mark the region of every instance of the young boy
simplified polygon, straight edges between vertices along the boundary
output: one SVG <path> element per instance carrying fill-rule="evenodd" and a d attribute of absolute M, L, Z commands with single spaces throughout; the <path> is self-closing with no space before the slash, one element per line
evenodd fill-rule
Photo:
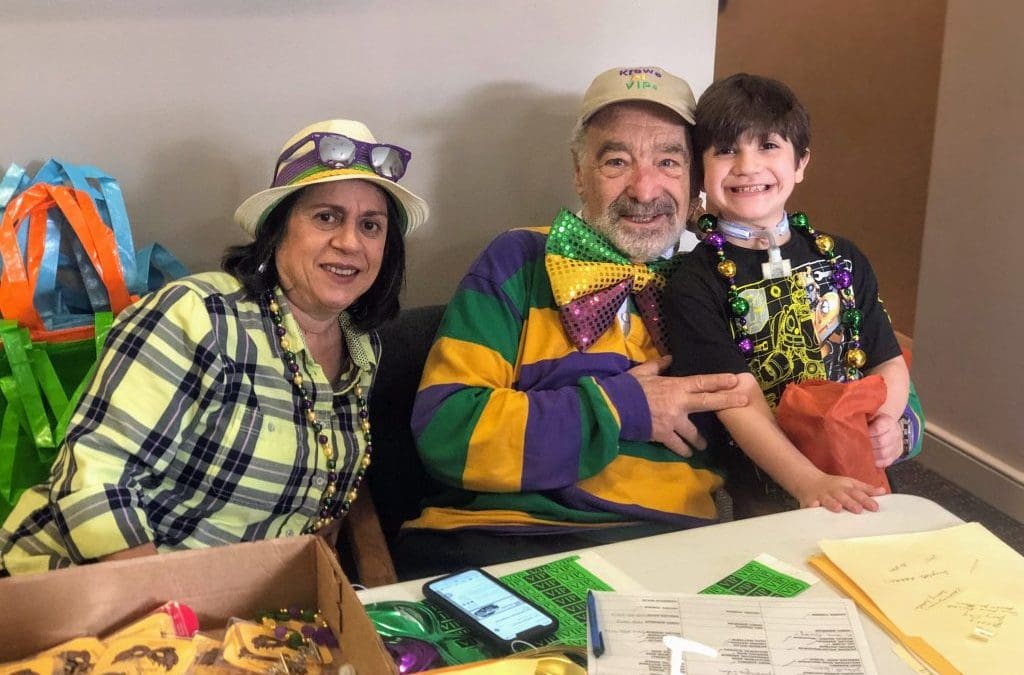
<path fill-rule="evenodd" d="M 866 258 L 850 241 L 817 233 L 802 214 L 786 214 L 785 205 L 796 184 L 802 181 L 810 156 L 808 115 L 791 90 L 779 81 L 739 73 L 710 86 L 697 103 L 693 154 L 702 161 L 709 214 L 699 222 L 707 237 L 692 253 L 684 257 L 665 294 L 664 307 L 674 376 L 730 371 L 739 374 L 742 392 L 749 396 L 749 406 L 718 412 L 718 419 L 745 454 L 805 507 L 823 506 L 833 511 L 878 510 L 874 498 L 885 491 L 852 478 L 822 473 L 792 444 L 775 421 L 773 410 L 788 383 L 814 379 L 845 381 L 879 373 L 887 386 L 886 400 L 868 424 L 876 466 L 885 467 L 901 456 L 904 446 L 900 419 L 908 402 L 909 375 L 892 327 L 878 297 L 877 281 Z"/>

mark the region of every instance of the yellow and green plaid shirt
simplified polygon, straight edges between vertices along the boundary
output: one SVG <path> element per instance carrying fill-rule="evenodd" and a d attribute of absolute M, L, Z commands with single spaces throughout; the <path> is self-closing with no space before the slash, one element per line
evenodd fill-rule
<path fill-rule="evenodd" d="M 76 411 L 48 483 L 26 491 L 0 531 L 1 564 L 12 574 L 51 569 L 84 562 L 151 541 L 163 552 L 298 534 L 318 513 L 328 476 L 325 461 L 289 381 L 268 310 L 246 298 L 239 282 L 225 273 L 206 273 L 179 280 L 125 309 L 109 333 L 96 373 Z M 338 449 L 339 494 L 346 494 L 367 448 L 359 429 L 355 384 L 369 392 L 380 350 L 377 334 L 358 331 L 342 316 L 342 329 L 354 368 L 335 390 L 309 354 L 296 321 L 279 293 L 285 328 L 318 417 Z"/>

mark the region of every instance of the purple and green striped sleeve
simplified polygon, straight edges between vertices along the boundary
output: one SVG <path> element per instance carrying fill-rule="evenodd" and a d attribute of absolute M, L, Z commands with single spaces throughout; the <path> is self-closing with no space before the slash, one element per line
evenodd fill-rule
<path fill-rule="evenodd" d="M 510 231 L 498 237 L 476 260 L 451 301 L 427 361 L 414 408 L 412 424 L 422 459 L 430 472 L 446 484 L 479 492 L 517 492 L 555 490 L 571 486 L 602 471 L 617 456 L 620 437 L 646 441 L 650 433 L 650 413 L 637 381 L 625 372 L 632 364 L 627 354 L 601 352 L 582 354 L 570 346 L 562 333 L 544 264 L 545 228 Z"/>

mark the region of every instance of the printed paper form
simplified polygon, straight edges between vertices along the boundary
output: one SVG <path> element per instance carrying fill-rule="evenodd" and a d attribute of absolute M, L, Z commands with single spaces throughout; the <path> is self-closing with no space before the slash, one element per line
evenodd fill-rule
<path fill-rule="evenodd" d="M 1019 673 L 1024 657 L 1024 559 L 978 523 L 968 523 L 936 531 L 819 542 L 824 553 L 855 582 L 903 632 L 923 638 L 963 673 Z"/>
<path fill-rule="evenodd" d="M 676 635 L 705 644 L 719 651 L 719 656 L 714 658 L 686 653 L 682 672 L 691 675 L 875 675 L 874 663 L 854 603 L 845 599 L 810 599 L 646 593 L 635 595 L 615 593 L 595 593 L 598 618 L 605 645 L 604 656 L 587 659 L 590 675 L 661 675 L 670 673 L 670 654 L 661 639 L 666 635 Z"/>

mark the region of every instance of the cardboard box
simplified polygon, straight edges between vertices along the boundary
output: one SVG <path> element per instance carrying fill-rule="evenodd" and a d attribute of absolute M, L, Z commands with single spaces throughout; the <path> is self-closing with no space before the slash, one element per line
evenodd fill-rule
<path fill-rule="evenodd" d="M 140 617 L 171 600 L 189 605 L 197 614 L 202 631 L 223 629 L 230 617 L 251 619 L 262 610 L 292 606 L 318 608 L 339 637 L 343 659 L 351 663 L 360 675 L 397 674 L 396 668 L 330 548 L 317 536 L 292 537 L 83 566 L 34 575 L 0 579 L 0 663 L 17 660 L 83 634 L 99 636 Z"/>

